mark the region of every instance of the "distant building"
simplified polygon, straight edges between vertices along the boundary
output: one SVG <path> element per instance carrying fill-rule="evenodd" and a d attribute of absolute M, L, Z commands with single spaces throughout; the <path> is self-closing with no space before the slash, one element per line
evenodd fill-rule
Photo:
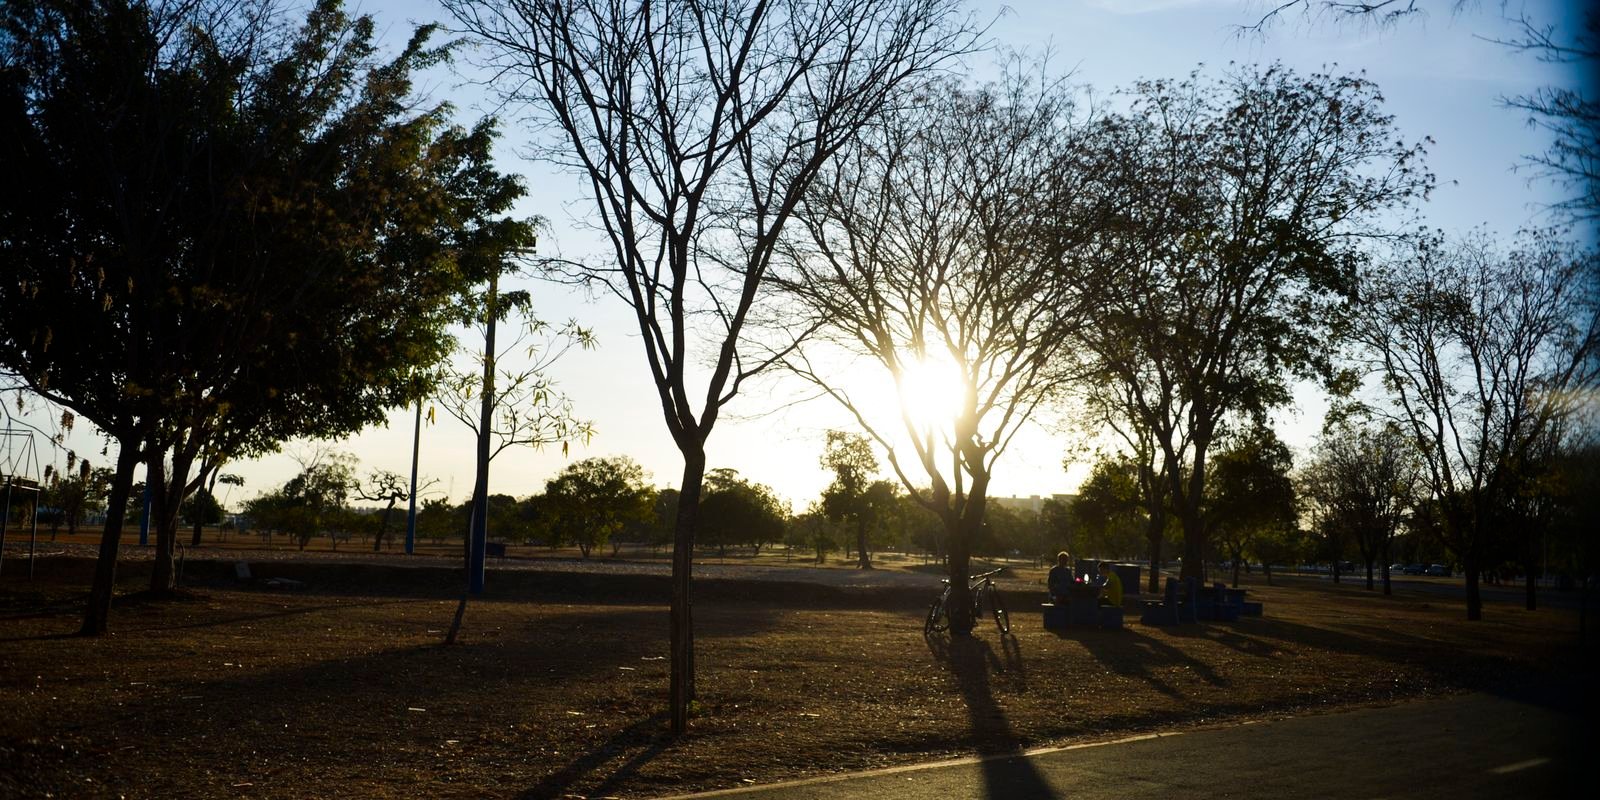
<path fill-rule="evenodd" d="M 1057 500 L 1069 506 L 1076 496 L 1071 494 L 1053 494 L 1047 498 L 1039 495 L 1031 495 L 1027 497 L 1006 497 L 992 496 L 986 499 L 990 502 L 1009 509 L 1021 511 L 1030 511 L 1036 514 L 1041 512 L 1045 501 L 1052 499 Z"/>

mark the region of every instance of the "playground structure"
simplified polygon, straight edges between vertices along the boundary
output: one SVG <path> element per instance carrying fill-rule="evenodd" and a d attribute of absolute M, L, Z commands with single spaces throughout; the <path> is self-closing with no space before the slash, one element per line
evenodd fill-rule
<path fill-rule="evenodd" d="M 0 517 L 0 570 L 3 570 L 5 545 L 14 502 L 26 496 L 31 497 L 28 516 L 29 524 L 28 572 L 30 581 L 33 576 L 37 535 L 38 514 L 42 488 L 37 451 L 34 442 L 34 432 L 25 430 L 17 430 L 7 426 L 0 434 L 0 495 L 3 499 L 3 513 Z"/>

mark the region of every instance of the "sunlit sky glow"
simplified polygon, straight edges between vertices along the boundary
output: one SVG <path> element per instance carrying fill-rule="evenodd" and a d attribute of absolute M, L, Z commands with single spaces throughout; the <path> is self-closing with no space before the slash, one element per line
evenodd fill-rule
<path fill-rule="evenodd" d="M 1050 64 L 1103 97 L 1138 78 L 1179 77 L 1195 69 L 1215 70 L 1231 63 L 1282 63 L 1298 71 L 1361 70 L 1378 84 L 1407 139 L 1434 138 L 1427 163 L 1440 178 L 1440 188 L 1420 210 L 1422 222 L 1457 233 L 1481 225 L 1506 236 L 1520 227 L 1545 223 L 1539 208 L 1560 196 L 1556 190 L 1511 170 L 1521 156 L 1544 150 L 1547 141 L 1520 113 L 1502 107 L 1500 99 L 1550 84 L 1572 85 L 1570 68 L 1545 64 L 1487 40 L 1513 33 L 1494 1 L 1454 16 L 1445 0 L 1429 3 L 1432 13 L 1387 31 L 1286 19 L 1263 38 L 1237 35 L 1236 26 L 1254 21 L 1262 5 L 1221 0 L 1043 0 L 1011 3 L 990 31 L 997 45 L 1050 55 Z M 591 442 L 562 451 L 507 451 L 494 462 L 490 491 L 518 496 L 534 493 L 570 459 L 625 453 L 640 462 L 660 485 L 676 485 L 682 463 L 665 429 L 631 313 L 618 299 L 525 279 L 540 316 L 554 322 L 574 317 L 597 331 L 598 348 L 570 354 L 553 373 L 598 432 Z M 789 401 L 805 390 L 765 380 L 749 387 L 718 424 L 708 445 L 709 467 L 733 467 L 750 479 L 770 484 L 800 510 L 829 480 L 818 463 L 826 429 L 853 429 L 851 420 L 825 398 L 798 404 Z M 524 175 L 531 193 L 518 212 L 543 216 L 550 222 L 540 250 L 578 258 L 601 251 L 593 234 L 580 224 L 588 212 L 579 178 L 521 159 L 532 134 L 507 111 L 498 166 Z M 1061 464 L 1070 440 L 1052 431 L 1065 425 L 1059 418 L 1023 431 L 996 469 L 991 495 L 1044 495 L 1072 491 L 1086 473 L 1087 459 L 1066 471 Z M 440 479 L 439 490 L 464 500 L 472 485 L 472 442 L 468 430 L 442 413 L 422 434 L 421 472 Z M 363 469 L 410 470 L 412 412 L 395 411 L 390 424 L 336 445 L 360 458 Z M 284 453 L 227 467 L 248 482 L 225 498 L 229 505 L 281 484 L 299 469 L 288 453 L 309 447 L 289 442 Z M 408 21 L 442 20 L 445 13 L 429 0 L 356 5 L 375 15 L 391 44 L 404 40 Z M 483 89 L 446 73 L 425 80 L 420 88 L 455 104 L 464 123 L 492 109 Z M 1309 389 L 1277 419 L 1285 440 L 1302 450 L 1311 443 L 1326 404 Z M 930 369 L 931 377 L 913 376 L 918 414 L 949 414 L 934 397 L 951 380 Z M 1580 4 L 1544 0 L 1509 6 L 1512 14 L 1524 7 L 1533 18 L 1572 25 Z M 69 444 L 99 464 L 109 464 L 97 440 L 81 426 Z M 971 64 L 976 75 L 991 74 L 992 56 L 978 55 Z M 981 15 L 997 13 L 1000 5 L 974 2 Z M 888 384 L 862 385 L 861 392 L 885 392 Z"/>

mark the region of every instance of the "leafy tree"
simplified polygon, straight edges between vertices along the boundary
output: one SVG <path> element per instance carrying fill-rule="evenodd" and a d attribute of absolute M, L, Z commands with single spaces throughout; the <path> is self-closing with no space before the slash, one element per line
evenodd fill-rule
<path fill-rule="evenodd" d="M 689 0 L 673 3 L 536 0 L 508 5 L 480 0 L 444 0 L 462 27 L 486 43 L 487 65 L 501 77 L 507 102 L 531 106 L 562 140 L 547 152 L 548 159 L 579 172 L 594 201 L 595 226 L 605 234 L 608 255 L 592 264 L 571 264 L 577 278 L 602 286 L 633 308 L 667 427 L 684 460 L 674 546 L 669 708 L 673 734 L 685 732 L 693 689 L 690 578 L 705 462 L 705 443 L 724 407 L 764 364 L 747 360 L 740 341 L 780 236 L 800 197 L 822 168 L 880 109 L 897 86 L 945 63 L 975 39 L 953 0 Z"/>
<path fill-rule="evenodd" d="M 21 156 L 12 175 L 19 189 L 0 200 L 3 272 L 16 278 L 1 285 L 0 361 L 42 395 L 87 417 L 119 445 L 110 505 L 83 632 L 103 633 L 110 604 L 123 512 L 136 464 L 148 462 L 155 491 L 158 554 L 151 584 L 169 586 L 179 504 L 222 460 L 265 450 L 292 436 L 336 436 L 385 419 L 385 410 L 422 394 L 418 373 L 450 350 L 446 329 L 454 297 L 529 234 L 526 224 L 499 218 L 523 190 L 488 165 L 493 126 L 451 127 L 445 104 L 421 108 L 411 93 L 410 74 L 443 61 L 446 51 L 426 45 L 432 28 L 420 28 L 392 61 L 376 60 L 371 17 L 347 17 L 337 0 L 320 0 L 291 31 L 270 3 L 21 0 L 0 11 L 0 148 Z"/>
<path fill-rule="evenodd" d="M 784 530 L 784 540 L 789 549 L 803 548 L 814 551 L 816 563 L 821 564 L 825 562 L 827 553 L 837 548 L 837 528 L 820 505 L 813 505 L 804 512 L 790 518 Z"/>
<path fill-rule="evenodd" d="M 705 542 L 717 547 L 723 557 L 729 545 L 751 545 L 758 551 L 762 544 L 784 540 L 784 524 L 789 515 L 784 505 L 770 487 L 741 478 L 735 469 L 712 469 L 706 476 L 706 492 L 702 501 L 701 526 Z"/>
<path fill-rule="evenodd" d="M 272 521 L 272 526 L 290 534 L 302 551 L 315 535 L 326 532 L 332 537 L 334 531 L 345 529 L 346 525 L 342 516 L 346 510 L 346 504 L 357 484 L 354 472 L 354 459 L 347 455 L 318 453 L 304 461 L 301 472 L 273 493 L 255 501 L 261 504 L 258 510 L 267 512 L 266 518 Z"/>
<path fill-rule="evenodd" d="M 70 466 L 67 474 L 55 473 L 44 492 L 43 504 L 56 507 L 60 512 L 59 521 L 67 526 L 69 535 L 75 535 L 87 511 L 100 508 L 104 504 L 112 476 L 111 470 L 92 466 L 88 460 L 77 460 L 69 456 L 69 465 L 75 462 L 77 469 L 73 472 Z M 52 539 L 56 533 L 54 521 L 52 527 Z"/>
<path fill-rule="evenodd" d="M 202 488 L 186 499 L 180 511 L 182 518 L 193 526 L 210 525 L 215 525 L 221 522 L 223 518 L 223 508 L 208 489 Z"/>
<path fill-rule="evenodd" d="M 652 495 L 644 469 L 626 456 L 585 459 L 571 464 L 546 484 L 544 509 L 549 524 L 561 529 L 566 539 L 577 543 L 584 558 L 588 557 L 594 548 L 604 546 L 610 537 L 621 532 L 631 523 L 646 520 L 652 515 Z"/>
<path fill-rule="evenodd" d="M 443 366 L 439 373 L 439 399 L 449 413 L 473 431 L 478 445 L 467 558 L 470 593 L 480 592 L 483 587 L 484 554 L 489 530 L 487 504 L 490 463 L 506 448 L 519 445 L 537 449 L 559 443 L 565 455 L 571 441 L 592 437 L 592 424 L 574 417 L 571 401 L 557 391 L 547 372 L 572 346 L 591 347 L 592 333 L 571 321 L 557 329 L 530 315 L 531 297 L 526 291 L 499 292 L 499 272 L 494 272 L 482 296 L 471 296 L 464 301 L 464 321 L 482 328 L 484 349 L 473 357 L 479 368 L 476 373 Z M 498 324 L 514 310 L 525 315 L 520 333 L 502 348 L 497 343 Z M 525 356 L 513 369 L 501 366 L 514 350 Z"/>
<path fill-rule="evenodd" d="M 1554 231 L 1524 233 L 1509 251 L 1480 236 L 1449 246 L 1433 240 L 1367 274 L 1358 336 L 1372 370 L 1382 379 L 1389 401 L 1377 409 L 1407 435 L 1422 457 L 1422 489 L 1436 503 L 1440 534 L 1466 572 L 1467 619 L 1481 619 L 1480 572 L 1486 567 L 1486 551 L 1506 521 L 1507 502 L 1524 479 L 1523 470 L 1564 421 L 1571 419 L 1600 378 L 1600 293 L 1595 284 L 1600 254 L 1563 241 Z"/>
<path fill-rule="evenodd" d="M 1241 568 L 1246 556 L 1257 553 L 1259 539 L 1287 529 L 1296 524 L 1298 516 L 1295 491 L 1291 477 L 1293 458 L 1288 448 L 1267 425 L 1252 425 L 1229 439 L 1212 462 L 1213 480 L 1206 511 L 1208 531 L 1213 541 L 1227 551 L 1233 566 L 1233 585 L 1239 587 Z"/>
<path fill-rule="evenodd" d="M 1118 413 L 1129 427 L 1148 434 L 1158 457 L 1147 462 L 1167 481 L 1167 500 L 1183 528 L 1183 575 L 1203 578 L 1207 549 L 1205 517 L 1210 452 L 1228 418 L 1258 418 L 1290 401 L 1294 377 L 1321 377 L 1341 391 L 1349 379 L 1335 370 L 1327 340 L 1363 255 L 1361 242 L 1381 230 L 1387 213 L 1426 193 L 1434 180 L 1420 165 L 1423 147 L 1402 143 L 1390 117 L 1381 112 L 1377 86 L 1359 76 L 1300 75 L 1276 66 L 1239 70 L 1216 80 L 1144 81 L 1131 89 L 1128 111 L 1106 119 L 1097 171 L 1119 188 L 1116 215 L 1099 228 L 1094 253 L 1120 268 L 1086 273 L 1108 282 L 1089 292 L 1100 301 L 1097 324 L 1083 330 L 1096 377 L 1118 385 Z"/>
<path fill-rule="evenodd" d="M 840 431 L 828 431 L 821 465 L 834 473 L 834 480 L 823 492 L 822 507 L 833 521 L 850 520 L 855 527 L 859 569 L 872 569 L 868 546 L 868 530 L 878 525 L 892 499 L 892 487 L 872 478 L 878 469 L 878 461 L 872 451 L 872 442 L 864 436 Z"/>
<path fill-rule="evenodd" d="M 1355 541 L 1366 568 L 1366 588 L 1374 589 L 1374 562 L 1381 564 L 1384 595 L 1391 592 L 1389 569 L 1394 539 L 1417 501 L 1421 470 L 1414 447 L 1408 437 L 1394 424 L 1378 426 L 1345 422 L 1332 425 L 1322 436 L 1304 475 L 1310 500 L 1320 506 L 1332 523 L 1349 532 Z"/>
<path fill-rule="evenodd" d="M 1070 501 L 1052 497 L 1043 501 L 1040 512 L 1040 524 L 1043 529 L 1044 540 L 1034 554 L 1048 561 L 1058 552 L 1063 549 L 1070 551 L 1077 549 L 1076 541 L 1078 537 L 1080 528 L 1071 509 L 1076 500 Z"/>
<path fill-rule="evenodd" d="M 428 537 L 437 544 L 452 536 L 458 536 L 465 530 L 459 521 L 465 516 L 464 509 L 453 505 L 445 498 L 425 498 L 422 502 L 417 519 L 417 528 L 420 535 Z"/>
<path fill-rule="evenodd" d="M 1071 92 L 1053 81 L 1028 78 L 1012 67 L 1001 84 L 973 89 L 939 82 L 897 102 L 883 120 L 863 133 L 866 145 L 831 167 L 804 198 L 798 217 L 805 229 L 788 243 L 782 284 L 806 314 L 785 307 L 783 315 L 800 323 L 799 343 L 784 359 L 789 369 L 841 404 L 885 453 L 896 479 L 945 524 L 954 636 L 970 634 L 969 561 L 984 521 L 989 486 L 996 463 L 1019 430 L 1064 381 L 1056 359 L 1090 309 L 1073 251 L 1090 233 L 1099 204 L 1095 175 L 1085 169 L 1077 139 L 1084 133 Z M 881 382 L 857 395 L 837 379 L 840 362 L 868 364 Z M 899 414 L 876 415 L 867 397 L 892 396 Z M 919 407 L 944 399 L 950 408 L 936 415 L 923 414 Z"/>
<path fill-rule="evenodd" d="M 1144 537 L 1146 514 L 1138 478 L 1138 465 L 1123 457 L 1103 457 L 1092 466 L 1090 475 L 1079 488 L 1078 495 L 1066 510 L 1076 529 L 1083 531 L 1077 543 L 1095 553 L 1114 555 L 1134 550 Z M 1159 571 L 1159 564 L 1152 563 L 1151 571 Z"/>

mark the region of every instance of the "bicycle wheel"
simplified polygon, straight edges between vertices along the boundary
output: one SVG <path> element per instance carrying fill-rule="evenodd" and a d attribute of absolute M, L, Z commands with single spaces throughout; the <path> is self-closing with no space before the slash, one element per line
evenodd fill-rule
<path fill-rule="evenodd" d="M 948 592 L 937 598 L 930 607 L 925 621 L 924 630 L 925 635 L 945 631 L 949 626 L 949 620 L 945 608 Z"/>
<path fill-rule="evenodd" d="M 1009 615 L 1003 604 L 997 589 L 990 587 L 985 593 L 989 600 L 991 612 L 994 618 L 1002 636 L 1009 634 L 1010 630 Z"/>

